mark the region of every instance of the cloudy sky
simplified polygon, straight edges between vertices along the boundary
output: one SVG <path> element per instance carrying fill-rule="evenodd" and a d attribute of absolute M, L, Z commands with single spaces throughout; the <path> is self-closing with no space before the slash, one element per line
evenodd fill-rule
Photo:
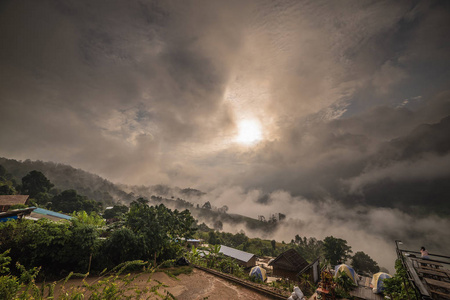
<path fill-rule="evenodd" d="M 229 188 L 242 194 L 243 198 L 266 206 L 281 193 L 306 202 L 335 201 L 340 205 L 356 205 L 397 209 L 409 214 L 420 212 L 431 203 L 434 212 L 449 211 L 450 149 L 449 127 L 450 104 L 450 5 L 447 1 L 93 1 L 1 1 L 0 3 L 0 157 L 51 161 L 68 164 L 97 174 L 114 182 L 149 185 L 162 184 L 200 189 L 214 194 Z M 223 201 L 224 192 L 216 197 L 220 205 Z"/>

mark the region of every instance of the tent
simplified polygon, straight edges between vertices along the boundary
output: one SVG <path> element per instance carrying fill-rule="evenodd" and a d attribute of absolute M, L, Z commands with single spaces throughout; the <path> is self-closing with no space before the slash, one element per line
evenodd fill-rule
<path fill-rule="evenodd" d="M 382 272 L 377 272 L 379 273 L 374 274 L 372 278 L 371 285 L 371 286 L 373 289 L 373 293 L 382 293 L 384 289 L 383 280 L 387 278 L 392 278 L 392 276 L 386 273 Z"/>
<path fill-rule="evenodd" d="M 338 277 L 340 272 L 343 272 L 349 276 L 357 286 L 358 284 L 357 279 L 358 281 L 358 276 L 357 274 L 352 267 L 345 264 L 340 264 L 342 265 L 336 265 L 335 268 L 335 273 L 334 277 L 336 278 Z"/>
<path fill-rule="evenodd" d="M 264 282 L 265 281 L 267 280 L 266 271 L 266 270 L 258 266 L 254 266 L 250 271 L 249 276 L 251 277 L 253 276 L 259 279 Z"/>

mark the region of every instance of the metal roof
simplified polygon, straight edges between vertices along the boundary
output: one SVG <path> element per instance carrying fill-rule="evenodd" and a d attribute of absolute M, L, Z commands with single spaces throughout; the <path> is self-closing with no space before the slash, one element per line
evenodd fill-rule
<path fill-rule="evenodd" d="M 268 264 L 271 266 L 278 264 L 278 266 L 284 269 L 298 272 L 310 264 L 295 250 L 294 249 L 290 249 L 282 253 L 275 259 L 271 262 Z"/>
<path fill-rule="evenodd" d="M 248 262 L 251 258 L 255 256 L 254 254 L 246 252 L 229 247 L 223 245 L 222 244 L 219 252 L 225 255 L 226 256 L 245 262 Z"/>
<path fill-rule="evenodd" d="M 36 208 L 33 212 L 34 213 L 42 215 L 52 216 L 55 217 L 68 220 L 72 219 L 72 217 L 64 214 L 55 212 L 48 210 L 40 208 Z"/>

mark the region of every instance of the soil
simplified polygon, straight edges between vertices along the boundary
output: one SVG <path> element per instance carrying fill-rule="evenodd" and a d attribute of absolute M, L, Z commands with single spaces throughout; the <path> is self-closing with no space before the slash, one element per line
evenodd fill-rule
<path fill-rule="evenodd" d="M 228 299 L 263 300 L 272 298 L 258 293 L 257 292 L 235 284 L 198 269 L 193 269 L 192 273 L 188 275 L 184 274 L 180 274 L 175 278 L 170 277 L 165 273 L 161 272 L 155 273 L 151 276 L 151 282 L 147 283 L 149 274 L 142 274 L 133 281 L 141 289 L 149 285 L 156 285 L 158 280 L 168 287 L 162 287 L 157 291 L 161 294 L 165 295 L 166 291 L 173 295 L 177 300 L 201 300 L 206 299 L 210 300 L 219 299 Z M 79 279 L 72 279 L 67 282 L 65 289 L 67 290 L 71 287 L 81 286 L 83 280 Z M 154 295 L 148 294 L 143 296 L 142 299 L 146 299 L 151 295 L 150 299 L 161 299 Z M 86 281 L 92 283 L 99 278 L 93 277 L 89 277 Z M 56 297 L 58 293 L 58 286 L 55 290 Z"/>

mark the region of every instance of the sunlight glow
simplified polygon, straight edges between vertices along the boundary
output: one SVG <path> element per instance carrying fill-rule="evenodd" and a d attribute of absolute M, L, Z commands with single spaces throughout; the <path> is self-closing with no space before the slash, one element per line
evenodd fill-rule
<path fill-rule="evenodd" d="M 262 138 L 262 133 L 261 126 L 259 122 L 255 120 L 243 120 L 238 124 L 238 128 L 239 132 L 237 138 L 236 136 L 236 141 L 239 143 L 243 144 L 248 145 L 255 143 L 261 140 Z"/>

